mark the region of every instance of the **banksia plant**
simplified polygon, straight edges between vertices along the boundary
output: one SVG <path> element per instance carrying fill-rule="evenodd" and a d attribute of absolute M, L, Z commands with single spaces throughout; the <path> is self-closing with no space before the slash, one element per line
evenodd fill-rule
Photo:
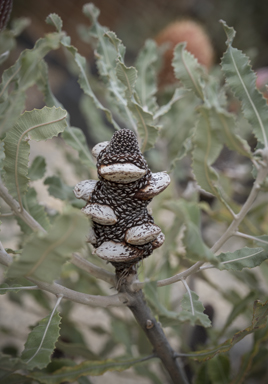
<path fill-rule="evenodd" d="M 75 186 L 74 193 L 78 199 L 83 199 L 88 202 L 82 210 L 86 215 L 92 219 L 92 227 L 87 241 L 94 246 L 96 255 L 115 266 L 117 274 L 136 272 L 134 266 L 141 260 L 152 254 L 153 250 L 161 246 L 164 241 L 164 236 L 159 227 L 154 224 L 154 220 L 147 208 L 153 197 L 163 191 L 170 183 L 169 174 L 162 172 L 153 174 L 148 167 L 147 163 L 140 151 L 135 134 L 131 130 L 123 129 L 114 134 L 110 142 L 99 143 L 92 150 L 93 155 L 97 160 L 97 168 L 99 181 L 91 180 L 82 181 Z"/>
<path fill-rule="evenodd" d="M 235 30 L 222 21 L 227 37 L 227 47 L 221 62 L 222 76 L 209 75 L 182 43 L 175 46 L 173 64 L 175 76 L 180 81 L 171 98 L 157 98 L 157 44 L 150 39 L 146 42 L 133 66 L 125 66 L 125 46 L 117 36 L 98 22 L 99 10 L 92 4 L 85 4 L 83 11 L 90 20 L 90 28 L 83 29 L 83 35 L 94 39 L 96 62 L 106 97 L 98 97 L 92 88 L 86 60 L 71 43 L 71 38 L 62 32 L 62 20 L 55 14 L 48 15 L 47 22 L 57 29 L 39 40 L 32 49 L 24 50 L 14 65 L 3 72 L 0 88 L 0 174 L 1 221 L 14 244 L 10 249 L 6 238 L 0 245 L 0 262 L 6 270 L 0 288 L 0 295 L 26 290 L 39 307 L 43 303 L 43 317 L 29 334 L 21 355 L 0 353 L 0 369 L 1 384 L 24 382 L 45 384 L 69 382 L 88 382 L 91 377 L 107 373 L 106 382 L 112 382 L 106 371 L 119 372 L 135 366 L 128 377 L 142 375 L 152 383 L 188 384 L 194 375 L 193 382 L 243 383 L 248 384 L 256 377 L 267 382 L 267 333 L 268 303 L 267 296 L 268 230 L 267 192 L 268 188 L 268 104 L 255 86 L 256 76 L 246 55 L 233 46 Z M 84 95 L 81 110 L 89 120 L 91 130 L 98 130 L 98 143 L 90 153 L 83 131 L 69 125 L 70 118 L 51 91 L 45 55 L 60 47 L 64 47 L 71 65 L 75 64 Z M 56 173 L 42 181 L 46 171 L 46 159 L 38 153 L 29 168 L 30 141 L 46 141 L 61 134 L 61 140 L 56 140 L 55 154 L 64 153 L 62 167 L 58 161 Z M 196 332 L 189 338 L 188 325 L 208 328 L 211 324 L 201 300 L 206 300 L 219 314 L 222 324 L 209 333 L 205 349 L 196 349 L 192 342 Z M 166 242 L 158 254 L 147 259 L 165 240 L 148 207 L 149 202 L 167 187 L 170 181 L 166 172 L 152 173 L 142 153 L 149 153 L 150 161 L 159 170 L 176 171 L 177 180 L 155 205 L 155 213 L 165 224 Z M 239 367 L 234 370 L 227 352 L 238 342 L 250 334 L 254 334 Z M 22 113 L 25 109 L 25 96 L 34 84 L 42 91 L 47 106 Z M 50 201 L 40 203 L 35 182 L 51 195 L 63 201 L 59 210 L 50 209 Z M 229 112 L 227 103 L 230 93 L 241 102 L 243 119 Z M 18 316 L 13 330 L 9 328 L 9 319 L 0 326 L 15 338 L 23 320 Z M 80 304 L 104 309 L 97 315 L 91 308 L 81 316 Z M 258 143 L 254 151 L 245 138 L 250 131 Z M 199 275 L 203 285 L 193 284 L 197 292 L 191 291 L 188 282 Z M 237 323 L 231 328 L 232 322 L 242 315 L 248 325 L 239 329 Z M 211 205 L 199 200 L 199 192 L 213 198 Z M 115 272 L 98 265 L 99 258 L 115 267 Z M 221 168 L 218 165 L 227 148 L 232 152 Z M 99 346 L 91 335 L 101 335 L 108 341 Z M 229 300 L 230 312 L 222 311 L 222 300 Z M 16 219 L 22 234 L 11 231 Z M 241 191 L 248 195 L 242 202 L 236 198 Z M 86 236 L 95 249 L 95 256 L 86 244 Z M 144 259 L 144 270 L 139 274 L 136 267 Z M 59 175 L 65 176 L 69 184 L 75 175 L 75 182 L 68 186 Z M 174 347 L 170 345 L 164 330 L 166 326 Z M 14 32 L 5 31 L 0 38 L 6 39 Z M 56 359 L 55 347 L 65 358 Z M 121 307 L 120 313 L 114 310 L 103 311 L 112 307 Z M 88 180 L 97 171 L 99 180 Z M 242 288 L 237 291 L 235 278 L 240 282 Z M 69 152 L 63 142 L 75 151 Z M 159 362 L 163 369 L 153 366 Z M 248 183 L 249 176 L 256 179 Z M 154 153 L 147 152 L 156 146 Z M 254 269 L 262 264 L 255 274 Z"/>
<path fill-rule="evenodd" d="M 214 54 L 212 45 L 208 35 L 200 24 L 190 20 L 182 20 L 170 24 L 159 33 L 155 38 L 155 40 L 159 46 L 168 42 L 168 47 L 164 55 L 163 67 L 159 75 L 159 82 L 161 86 L 175 82 L 175 79 L 171 63 L 173 58 L 173 52 L 175 47 L 178 43 L 187 42 L 186 49 L 196 57 L 199 63 L 208 69 L 213 65 L 213 60 Z"/>

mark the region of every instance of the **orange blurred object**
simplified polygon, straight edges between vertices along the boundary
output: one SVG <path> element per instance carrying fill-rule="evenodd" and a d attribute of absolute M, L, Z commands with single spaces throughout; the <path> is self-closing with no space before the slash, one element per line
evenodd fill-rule
<path fill-rule="evenodd" d="M 210 39 L 201 25 L 191 20 L 182 20 L 170 24 L 159 33 L 154 39 L 159 46 L 165 43 L 169 43 L 169 47 L 164 54 L 164 60 L 163 67 L 159 75 L 159 85 L 162 86 L 173 83 L 175 79 L 171 63 L 173 58 L 173 50 L 178 43 L 187 42 L 186 49 L 196 57 L 200 64 L 204 65 L 208 69 L 213 65 L 214 57 L 214 51 Z"/>

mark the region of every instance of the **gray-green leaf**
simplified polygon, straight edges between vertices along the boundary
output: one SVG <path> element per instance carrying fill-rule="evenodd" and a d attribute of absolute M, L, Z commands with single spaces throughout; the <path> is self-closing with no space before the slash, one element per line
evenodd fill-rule
<path fill-rule="evenodd" d="M 217 187 L 218 179 L 218 175 L 214 169 L 211 166 L 218 157 L 223 146 L 223 144 L 218 138 L 211 124 L 208 108 L 202 107 L 200 110 L 200 114 L 198 122 L 195 131 L 193 139 L 194 146 L 193 157 L 193 170 L 196 180 L 201 187 L 208 192 L 218 197 L 218 191 Z"/>
<path fill-rule="evenodd" d="M 76 199 L 76 198 L 73 191 L 73 187 L 70 186 L 66 184 L 62 181 L 62 179 L 57 176 L 52 176 L 45 179 L 44 184 L 49 186 L 48 187 L 48 191 L 50 195 L 54 197 L 64 201 L 68 201 L 71 205 L 78 208 L 82 208 L 84 205 L 84 201 Z"/>
<path fill-rule="evenodd" d="M 262 262 L 268 258 L 268 252 L 260 248 L 250 248 L 246 247 L 233 252 L 222 253 L 216 257 L 220 262 L 217 267 L 222 270 L 224 269 L 231 270 L 241 270 L 244 268 L 253 268 L 260 265 Z"/>
<path fill-rule="evenodd" d="M 61 32 L 62 28 L 63 25 L 62 20 L 57 14 L 53 13 L 51 14 L 49 14 L 49 15 L 46 19 L 47 24 L 49 24 L 55 27 L 57 31 L 57 32 Z"/>
<path fill-rule="evenodd" d="M 50 226 L 50 225 L 45 208 L 43 205 L 39 204 L 38 200 L 37 199 L 37 194 L 34 188 L 29 188 L 25 195 L 22 198 L 22 202 L 24 207 L 29 214 L 47 231 Z M 20 218 L 16 215 L 16 219 L 22 231 L 26 234 L 31 234 L 33 230 Z"/>
<path fill-rule="evenodd" d="M 266 100 L 256 87 L 256 75 L 253 71 L 249 62 L 249 58 L 239 50 L 232 47 L 231 43 L 234 36 L 234 34 L 231 39 L 227 32 L 228 41 L 227 42 L 228 50 L 224 53 L 221 64 L 223 71 L 226 77 L 226 81 L 235 95 L 241 101 L 243 113 L 246 118 L 252 126 L 254 133 L 259 141 L 267 147 L 268 145 L 268 106 Z M 225 31 L 228 26 L 225 23 Z"/>
<path fill-rule="evenodd" d="M 204 81 L 205 73 L 203 67 L 199 64 L 197 60 L 191 53 L 186 50 L 186 42 L 177 45 L 174 50 L 174 58 L 172 64 L 173 65 L 176 78 L 181 81 L 185 88 L 193 91 L 196 95 L 198 97 L 204 100 L 203 86 L 202 81 Z"/>
<path fill-rule="evenodd" d="M 230 377 L 230 363 L 228 355 L 218 355 L 211 359 L 208 363 L 208 373 L 212 383 L 215 384 L 228 384 L 231 382 Z"/>
<path fill-rule="evenodd" d="M 33 49 L 29 50 L 24 50 L 15 64 L 3 72 L 2 78 L 2 82 L 0 85 L 0 122 L 1 132 L 4 133 L 14 125 L 24 109 L 26 93 L 25 95 L 26 90 L 38 81 L 40 74 L 40 69 L 42 66 L 42 59 L 49 51 L 58 48 L 63 34 L 57 33 L 51 33 L 42 38 L 37 41 Z"/>
<path fill-rule="evenodd" d="M 80 159 L 82 163 L 91 168 L 95 169 L 95 164 L 92 157 L 87 144 L 85 135 L 84 134 L 81 129 L 73 127 L 67 127 L 67 128 L 62 135 L 62 137 L 68 145 L 69 145 L 78 152 L 79 156 Z"/>
<path fill-rule="evenodd" d="M 172 97 L 168 103 L 162 106 L 155 112 L 154 116 L 154 120 L 164 115 L 169 111 L 173 104 L 184 97 L 188 92 L 187 90 L 180 88 L 176 88 L 176 89 Z"/>
<path fill-rule="evenodd" d="M 5 184 L 12 196 L 16 198 L 20 198 L 20 194 L 23 194 L 27 191 L 29 178 L 28 177 L 28 166 L 30 147 L 28 142 L 29 138 L 37 141 L 46 140 L 56 136 L 65 129 L 67 112 L 59 108 L 51 108 L 45 107 L 39 110 L 36 109 L 30 112 L 25 112 L 19 119 L 14 127 L 8 131 L 4 140 L 5 147 L 4 176 Z"/>
<path fill-rule="evenodd" d="M 44 175 L 46 171 L 46 161 L 44 157 L 42 156 L 38 156 L 36 157 L 35 157 L 29 169 L 29 173 L 28 175 L 31 181 L 33 181 L 41 179 Z"/>
<path fill-rule="evenodd" d="M 129 100 L 130 99 L 133 93 L 134 88 L 136 80 L 137 80 L 137 70 L 133 67 L 128 67 L 123 63 L 119 59 L 115 69 L 117 78 L 119 79 L 126 88 L 126 96 Z"/>
<path fill-rule="evenodd" d="M 134 101 L 128 104 L 130 110 L 137 121 L 139 135 L 142 141 L 141 144 L 141 151 L 143 152 L 153 147 L 158 137 L 160 127 L 156 126 L 153 120 L 153 115 L 142 108 L 143 107 Z"/>
<path fill-rule="evenodd" d="M 179 314 L 179 317 L 180 321 L 189 321 L 191 325 L 198 324 L 202 325 L 205 327 L 209 327 L 211 326 L 211 322 L 206 314 L 203 313 L 205 308 L 204 308 L 202 303 L 197 299 L 199 299 L 198 295 L 194 292 L 190 290 L 192 300 L 194 313 L 192 312 L 192 308 L 190 298 L 188 293 L 185 293 L 182 300 L 181 304 L 182 310 Z"/>
<path fill-rule="evenodd" d="M 28 336 L 25 346 L 24 350 L 21 356 L 22 361 L 26 363 L 29 369 L 37 368 L 41 369 L 47 366 L 51 360 L 51 356 L 52 354 L 59 336 L 61 318 L 58 312 L 55 312 L 52 318 L 48 328 L 47 332 L 41 346 L 42 339 L 50 318 L 50 315 L 41 320 L 38 325 L 34 328 Z M 41 344 L 40 350 L 38 350 Z M 36 351 L 38 353 L 35 355 Z"/>
<path fill-rule="evenodd" d="M 252 154 L 249 146 L 246 140 L 243 139 L 235 133 L 235 127 L 236 123 L 234 115 L 228 112 L 223 109 L 211 107 L 209 112 L 211 124 L 216 132 L 220 141 L 225 143 L 228 147 L 230 149 L 242 155 L 247 157 L 252 158 Z"/>
<path fill-rule="evenodd" d="M 197 204 L 181 200 L 166 202 L 165 207 L 175 213 L 175 215 L 181 220 L 181 225 L 185 225 L 186 229 L 184 237 L 183 242 L 186 248 L 188 258 L 194 261 L 204 260 L 213 262 L 217 261 L 213 254 L 203 241 L 200 230 L 200 209 Z"/>
<path fill-rule="evenodd" d="M 154 40 L 149 39 L 145 41 L 145 45 L 139 53 L 136 63 L 136 67 L 138 72 L 138 76 L 135 87 L 141 101 L 142 106 L 147 108 L 150 111 L 154 111 L 157 109 L 157 105 L 155 95 L 157 91 L 157 83 L 156 68 L 158 61 L 157 46 Z"/>
<path fill-rule="evenodd" d="M 58 218 L 50 229 L 47 234 L 39 233 L 33 233 L 23 250 L 21 257 L 12 264 L 8 271 L 8 276 L 13 278 L 23 276 L 31 277 L 43 281 L 50 283 L 54 280 L 59 277 L 62 265 L 69 259 L 72 253 L 79 250 L 85 242 L 86 235 L 88 231 L 88 221 L 80 211 L 73 209 L 69 209 Z"/>

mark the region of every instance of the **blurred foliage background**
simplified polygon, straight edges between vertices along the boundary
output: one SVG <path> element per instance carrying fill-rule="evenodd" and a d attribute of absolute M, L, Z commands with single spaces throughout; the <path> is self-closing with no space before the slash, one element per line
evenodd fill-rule
<path fill-rule="evenodd" d="M 255 70 L 268 66 L 268 2 L 264 0 L 227 0 L 223 2 L 219 0 L 149 0 L 145 2 L 141 0 L 97 0 L 93 3 L 100 9 L 100 23 L 116 33 L 123 41 L 127 48 L 126 57 L 126 63 L 132 65 L 146 39 L 150 38 L 154 39 L 166 27 L 175 21 L 188 20 L 193 20 L 202 26 L 211 42 L 213 54 L 210 64 L 218 64 L 222 53 L 225 49 L 225 39 L 219 20 L 223 19 L 237 31 L 236 46 L 250 56 Z M 95 67 L 93 53 L 91 46 L 80 38 L 78 30 L 84 24 L 88 25 L 88 20 L 81 10 L 86 0 L 64 0 L 55 1 L 49 0 L 38 2 L 31 0 L 14 0 L 11 18 L 26 17 L 30 19 L 31 23 L 19 37 L 17 50 L 13 51 L 5 67 L 9 66 L 17 58 L 20 51 L 26 48 L 32 48 L 36 40 L 52 29 L 45 22 L 46 16 L 51 13 L 56 13 L 60 15 L 63 21 L 64 29 L 72 39 L 72 44 L 77 47 L 80 53 L 88 59 L 92 67 L 92 74 L 97 76 L 97 71 Z M 65 57 L 61 51 L 57 50 L 49 54 L 47 59 L 50 67 L 50 79 L 53 90 L 56 96 L 70 113 L 72 125 L 82 128 L 85 133 L 90 144 L 95 144 L 98 140 L 88 132 L 86 122 L 79 110 L 78 105 L 82 92 L 66 63 Z M 37 108 L 37 96 L 32 91 L 28 101 L 27 110 L 31 109 L 33 100 Z M 39 107 L 43 106 L 40 96 Z M 193 38 L 190 34 L 189 39 Z"/>

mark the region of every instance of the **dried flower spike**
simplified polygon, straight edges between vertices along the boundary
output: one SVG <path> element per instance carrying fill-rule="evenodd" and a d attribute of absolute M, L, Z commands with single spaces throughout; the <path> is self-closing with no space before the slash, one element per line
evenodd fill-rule
<path fill-rule="evenodd" d="M 170 179 L 167 173 L 161 172 L 153 174 L 148 167 L 147 163 L 140 151 L 135 134 L 131 130 L 123 129 L 114 134 L 110 142 L 99 143 L 93 148 L 92 153 L 97 159 L 97 169 L 100 181 L 88 180 L 82 181 L 75 186 L 74 192 L 77 198 L 86 200 L 88 204 L 81 210 L 92 219 L 92 226 L 87 241 L 94 245 L 96 255 L 114 265 L 118 273 L 127 270 L 144 258 L 149 256 L 154 250 L 162 245 L 164 241 L 164 236 L 159 227 L 155 225 L 152 215 L 148 212 L 147 207 L 152 198 L 164 190 L 170 184 Z"/>
<path fill-rule="evenodd" d="M 171 64 L 173 57 L 173 52 L 175 47 L 178 43 L 187 42 L 186 49 L 196 57 L 199 63 L 208 69 L 210 69 L 214 61 L 214 51 L 209 37 L 201 25 L 193 20 L 180 20 L 169 24 L 162 30 L 159 33 L 154 39 L 159 46 L 163 44 L 168 44 L 168 48 L 164 54 L 163 67 L 159 75 L 159 82 L 161 87 L 175 82 L 174 71 Z"/>

